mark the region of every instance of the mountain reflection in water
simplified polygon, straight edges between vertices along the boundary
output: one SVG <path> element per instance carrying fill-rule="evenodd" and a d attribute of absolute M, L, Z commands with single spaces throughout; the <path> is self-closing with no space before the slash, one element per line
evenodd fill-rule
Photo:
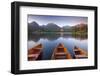
<path fill-rule="evenodd" d="M 64 45 L 68 50 L 72 57 L 74 57 L 73 49 L 75 45 L 76 46 L 77 46 L 87 51 L 89 50 L 87 50 L 88 48 L 88 42 L 87 35 L 77 35 L 73 34 L 75 35 L 71 34 L 53 34 L 50 33 L 46 34 L 29 34 L 28 39 L 28 49 L 29 49 L 40 43 L 44 46 L 43 47 L 42 60 L 50 60 L 55 47 L 60 43 L 63 43 Z"/>

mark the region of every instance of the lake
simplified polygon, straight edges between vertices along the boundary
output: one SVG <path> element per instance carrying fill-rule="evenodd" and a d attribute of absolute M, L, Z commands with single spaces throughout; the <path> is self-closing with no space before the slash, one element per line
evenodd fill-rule
<path fill-rule="evenodd" d="M 85 50 L 88 51 L 88 40 L 87 35 L 75 35 L 68 33 L 70 34 L 65 33 L 67 34 L 63 33 L 57 34 L 50 33 L 44 34 L 36 34 L 32 33 L 34 34 L 29 34 L 28 39 L 28 49 L 29 49 L 37 45 L 37 44 L 42 43 L 43 47 L 43 51 L 41 60 L 50 60 L 53 52 L 54 48 L 58 46 L 57 45 L 60 43 L 63 43 L 65 47 L 66 47 L 73 58 L 74 58 L 74 54 L 73 50 L 74 46 L 76 46 L 80 47 L 80 48 Z"/>

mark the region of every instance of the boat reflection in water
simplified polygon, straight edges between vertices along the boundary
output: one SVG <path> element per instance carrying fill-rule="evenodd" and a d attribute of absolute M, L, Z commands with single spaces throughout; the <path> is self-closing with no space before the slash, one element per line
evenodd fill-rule
<path fill-rule="evenodd" d="M 29 34 L 28 39 L 28 59 L 29 61 L 40 60 L 46 60 L 61 59 L 77 59 L 77 58 L 79 59 L 76 54 L 79 54 L 80 54 L 80 58 L 84 59 L 83 58 L 88 58 L 88 54 L 87 56 L 88 50 L 87 51 L 88 47 L 87 35 L 77 35 L 73 34 L 75 35 L 68 33 L 70 34 L 66 33 L 68 34 L 61 33 L 63 34 L 56 33 L 58 34 L 51 33 L 48 33 L 44 34 Z M 29 52 L 30 52 L 29 50 L 33 48 L 33 49 L 38 50 L 35 48 L 39 45 L 41 45 L 41 48 L 38 49 L 41 50 L 37 52 L 35 53 L 39 55 L 36 55 L 38 56 L 32 55 L 32 51 L 30 54 Z M 55 55 L 57 51 L 57 55 L 58 54 L 57 50 L 57 46 L 59 48 L 61 44 L 62 47 L 60 48 L 63 48 L 61 52 L 63 52 L 58 55 L 64 54 L 61 56 L 56 56 L 58 57 L 57 59 Z M 81 53 L 76 52 L 78 53 L 76 53 L 75 49 L 75 45 L 76 46 L 79 48 L 77 49 L 76 50 L 80 50 L 81 48 L 81 50 L 86 52 L 87 53 L 83 55 L 85 56 L 83 57 L 82 56 L 83 54 Z M 65 50 L 63 50 L 63 49 L 67 49 Z M 40 52 L 41 51 L 41 54 Z"/>

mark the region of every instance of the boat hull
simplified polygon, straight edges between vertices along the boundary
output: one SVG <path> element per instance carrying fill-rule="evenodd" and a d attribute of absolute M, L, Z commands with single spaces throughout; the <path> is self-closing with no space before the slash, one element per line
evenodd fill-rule
<path fill-rule="evenodd" d="M 42 57 L 42 48 L 43 48 L 42 44 L 40 44 L 28 50 L 28 61 L 40 60 Z"/>
<path fill-rule="evenodd" d="M 72 59 L 71 55 L 70 54 L 67 49 L 68 48 L 65 48 L 63 44 L 60 43 L 54 50 L 53 54 L 52 55 L 52 59 Z"/>
<path fill-rule="evenodd" d="M 75 46 L 73 52 L 74 50 L 75 58 L 77 59 L 81 59 L 88 58 L 88 55 L 86 51 L 80 48 Z"/>

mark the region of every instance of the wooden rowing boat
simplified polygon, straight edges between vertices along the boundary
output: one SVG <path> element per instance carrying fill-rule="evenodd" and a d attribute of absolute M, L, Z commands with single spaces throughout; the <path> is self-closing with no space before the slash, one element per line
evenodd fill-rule
<path fill-rule="evenodd" d="M 68 48 L 65 48 L 63 44 L 60 43 L 54 50 L 53 55 L 52 53 L 52 58 L 50 59 L 72 59 L 71 55 L 70 54 L 67 49 Z"/>
<path fill-rule="evenodd" d="M 43 48 L 42 44 L 38 44 L 38 45 L 28 50 L 28 61 L 37 60 L 39 60 L 41 57 L 42 50 Z"/>
<path fill-rule="evenodd" d="M 75 58 L 77 59 L 88 58 L 88 55 L 86 51 L 80 48 L 75 46 L 73 52 L 74 50 Z"/>

